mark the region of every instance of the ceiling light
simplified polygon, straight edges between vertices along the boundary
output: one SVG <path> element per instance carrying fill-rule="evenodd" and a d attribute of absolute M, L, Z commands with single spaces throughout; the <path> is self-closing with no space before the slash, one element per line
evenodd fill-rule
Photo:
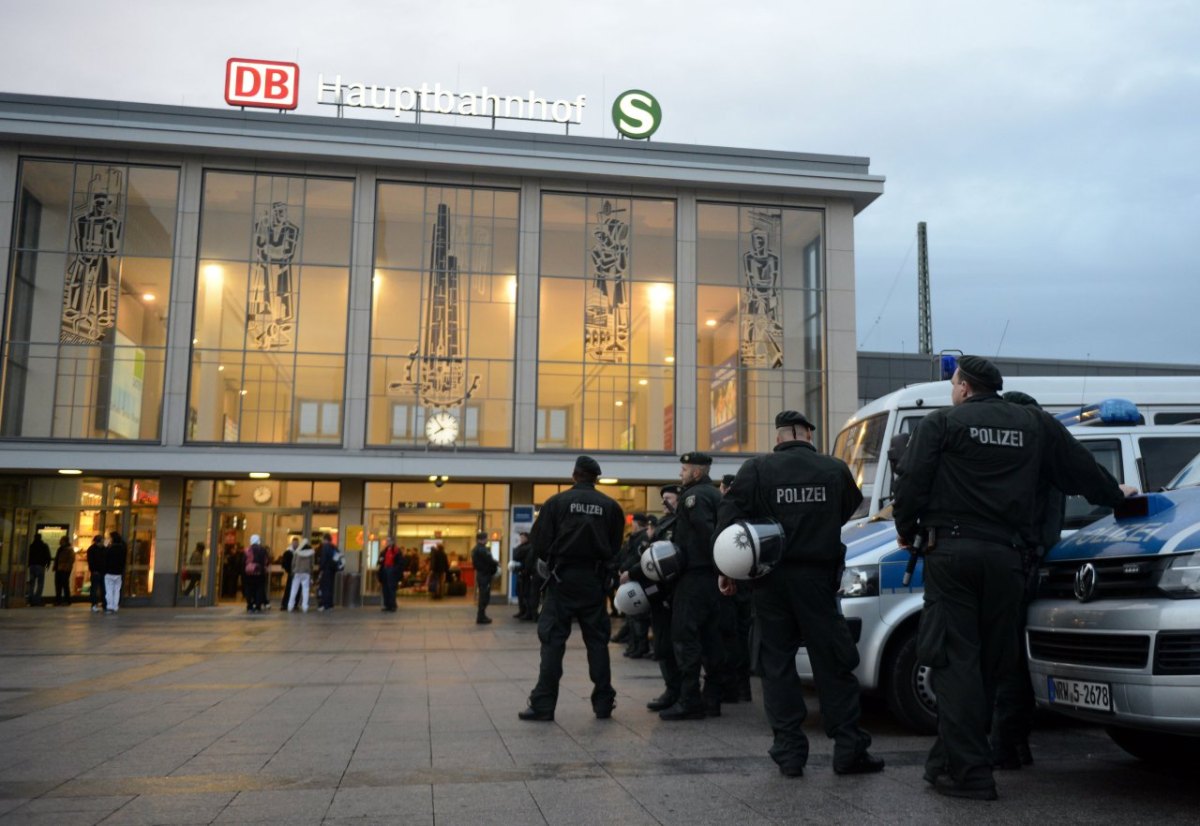
<path fill-rule="evenodd" d="M 271 474 L 268 472 L 249 472 L 249 478 L 254 479 L 265 479 L 269 478 Z"/>
<path fill-rule="evenodd" d="M 155 294 L 151 293 L 145 293 L 142 295 L 142 299 L 147 302 L 152 302 L 156 300 Z"/>
<path fill-rule="evenodd" d="M 597 479 L 599 484 L 610 485 L 614 485 L 618 483 L 620 479 L 609 477 Z"/>
<path fill-rule="evenodd" d="M 638 384 L 642 386 L 644 386 L 648 385 L 648 380 L 646 379 L 639 379 Z"/>
<path fill-rule="evenodd" d="M 705 326 L 712 328 L 717 326 L 717 319 L 710 319 L 705 320 Z"/>
<path fill-rule="evenodd" d="M 664 363 L 672 364 L 675 362 L 675 358 L 672 356 L 666 356 L 664 360 L 666 362 Z"/>
<path fill-rule="evenodd" d="M 244 395 L 243 396 L 248 394 L 248 390 L 244 389 L 240 389 L 240 395 Z"/>
<path fill-rule="evenodd" d="M 224 365 L 218 365 L 218 371 L 224 371 L 225 367 Z"/>
<path fill-rule="evenodd" d="M 624 402 L 621 400 L 616 400 L 615 402 L 615 406 L 619 407 L 623 406 Z"/>
<path fill-rule="evenodd" d="M 435 475 L 431 475 L 428 477 L 428 481 L 432 482 L 436 482 L 439 476 Z"/>
<path fill-rule="evenodd" d="M 73 476 L 81 475 L 83 471 L 79 469 L 59 469 L 58 473 L 62 475 Z"/>

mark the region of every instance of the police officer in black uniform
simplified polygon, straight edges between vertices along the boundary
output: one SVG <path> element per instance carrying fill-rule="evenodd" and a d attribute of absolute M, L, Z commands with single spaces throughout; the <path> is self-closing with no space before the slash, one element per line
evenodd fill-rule
<path fill-rule="evenodd" d="M 664 692 L 647 703 L 647 710 L 658 712 L 671 707 L 678 701 L 681 678 L 672 643 L 671 628 L 672 618 L 670 585 L 659 582 L 655 594 L 650 600 L 654 658 L 658 663 L 665 686 Z M 663 541 L 674 542 L 676 511 L 679 495 L 682 489 L 680 485 L 670 484 L 660 487 L 660 493 L 664 510 L 663 516 L 658 519 L 647 532 L 647 538 L 652 542 Z M 634 579 L 648 585 L 639 564 L 631 568 L 624 579 Z"/>
<path fill-rule="evenodd" d="M 517 715 L 525 721 L 553 721 L 566 644 L 573 620 L 578 620 L 587 652 L 589 674 L 594 686 L 590 701 L 597 719 L 610 718 L 615 702 L 607 644 L 611 625 L 606 608 L 607 585 L 611 566 L 624 534 L 624 514 L 618 503 L 594 489 L 602 468 L 589 456 L 578 456 L 572 473 L 573 487 L 546 500 L 530 532 L 534 558 L 545 560 L 549 571 L 545 599 L 538 622 L 541 658 L 538 682 L 529 697 L 528 707 Z"/>
<path fill-rule="evenodd" d="M 896 489 L 894 513 L 901 545 L 911 546 L 921 534 L 925 550 L 925 599 L 917 645 L 919 661 L 931 668 L 932 684 L 938 700 L 938 736 L 926 762 L 925 778 L 940 794 L 993 801 L 996 795 L 988 733 L 998 677 L 1016 667 L 1017 627 L 1023 589 L 1021 551 L 1035 542 L 1033 524 L 1039 480 L 1045 478 L 1062 491 L 1082 494 L 1094 503 L 1114 504 L 1124 495 L 1120 486 L 1060 424 L 1042 411 L 1009 403 L 998 397 L 1003 384 L 999 370 L 983 357 L 963 356 L 952 379 L 952 406 L 931 412 L 920 422 L 905 452 Z"/>
<path fill-rule="evenodd" d="M 726 654 L 726 667 L 728 679 L 723 698 L 723 702 L 752 702 L 752 692 L 750 683 L 751 667 L 750 639 L 753 627 L 752 590 L 749 583 L 739 586 L 733 596 L 722 596 L 720 600 L 721 610 L 720 621 L 722 640 Z M 724 474 L 719 489 L 723 498 L 727 494 L 735 478 L 734 474 Z"/>
<path fill-rule="evenodd" d="M 858 652 L 836 599 L 846 552 L 839 531 L 863 499 L 845 463 L 835 458 L 817 454 L 811 440 L 815 427 L 801 412 L 784 410 L 775 417 L 776 444 L 773 452 L 744 462 L 720 506 L 718 532 L 739 519 L 772 518 L 782 526 L 787 542 L 780 565 L 754 583 L 753 600 L 759 638 L 764 708 L 775 736 L 769 752 L 782 774 L 789 777 L 802 776 L 810 748 L 802 727 L 807 711 L 794 656 L 803 639 L 811 661 L 826 733 L 834 740 L 833 769 L 838 774 L 858 774 L 882 771 L 885 761 L 868 754 L 871 736 L 860 727 L 860 690 L 853 671 L 859 662 Z M 719 581 L 722 593 L 734 594 L 737 584 L 722 575 Z"/>
<path fill-rule="evenodd" d="M 661 719 L 671 721 L 720 716 L 721 693 L 725 678 L 723 650 L 720 637 L 720 595 L 716 587 L 712 551 L 717 511 L 721 498 L 708 473 L 713 460 L 706 454 L 696 451 L 682 454 L 680 476 L 682 483 L 674 528 L 674 538 L 686 565 L 672 593 L 672 641 L 680 675 L 679 695 L 676 704 L 659 712 Z M 704 690 L 702 694 L 700 676 L 702 664 L 705 672 Z"/>
<path fill-rule="evenodd" d="M 633 529 L 623 544 L 617 559 L 617 574 L 624 574 L 640 563 L 640 553 L 647 543 L 648 515 L 639 512 L 633 515 Z M 648 655 L 650 651 L 649 640 L 649 620 L 644 616 L 627 616 L 624 621 L 629 630 L 623 656 L 635 659 Z"/>

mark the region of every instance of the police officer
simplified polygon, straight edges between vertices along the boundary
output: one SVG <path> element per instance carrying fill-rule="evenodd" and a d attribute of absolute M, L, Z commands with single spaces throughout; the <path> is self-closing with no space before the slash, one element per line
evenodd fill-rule
<path fill-rule="evenodd" d="M 719 629 L 720 595 L 715 585 L 712 549 L 717 512 L 721 497 L 709 476 L 712 459 L 706 454 L 694 451 L 680 456 L 682 489 L 680 493 L 674 530 L 675 541 L 685 561 L 685 567 L 673 589 L 671 635 L 680 675 L 679 695 L 676 704 L 659 712 L 661 719 L 670 721 L 694 719 L 720 715 L 722 685 L 725 679 L 724 658 Z M 704 691 L 701 693 L 700 674 L 702 663 L 705 671 Z"/>
<path fill-rule="evenodd" d="M 750 683 L 751 667 L 750 639 L 753 627 L 752 592 L 748 582 L 744 587 L 739 586 L 732 596 L 722 596 L 720 600 L 720 623 L 722 642 L 726 655 L 726 668 L 728 679 L 723 696 L 723 702 L 752 702 L 752 692 Z M 719 489 L 723 498 L 727 494 L 735 478 L 734 474 L 724 474 Z"/>
<path fill-rule="evenodd" d="M 660 712 L 673 706 L 678 701 L 681 679 L 673 648 L 671 630 L 672 617 L 671 608 L 671 594 L 667 583 L 658 583 L 658 591 L 650 600 L 653 655 L 658 664 L 664 681 L 665 689 L 660 695 L 647 703 L 647 709 L 653 712 Z M 669 484 L 659 488 L 664 514 L 647 530 L 647 538 L 651 541 L 674 541 L 675 525 L 675 512 L 682 486 Z M 644 574 L 638 563 L 621 580 L 634 579 L 646 584 Z"/>
<path fill-rule="evenodd" d="M 1023 589 L 1021 550 L 1035 542 L 1033 521 L 1039 480 L 1044 477 L 1062 491 L 1082 494 L 1095 503 L 1114 504 L 1124 495 L 1117 483 L 1060 424 L 1042 411 L 1009 403 L 998 397 L 1004 383 L 998 369 L 983 357 L 963 356 L 952 379 L 952 406 L 930 412 L 918 426 L 905 452 L 896 489 L 894 512 L 900 544 L 910 547 L 921 533 L 925 549 L 925 598 L 917 645 L 919 662 L 930 667 L 932 684 L 938 700 L 938 736 L 926 761 L 925 778 L 942 795 L 987 800 L 997 799 L 988 736 L 998 676 L 1016 667 L 1017 627 Z"/>
<path fill-rule="evenodd" d="M 1017 625 L 1017 667 L 1000 674 L 997 687 L 995 713 L 991 737 L 993 767 L 1010 770 L 1034 763 L 1029 741 L 1035 707 L 1035 702 L 1023 639 L 1028 605 L 1034 596 L 1037 570 L 1045 553 L 1059 541 L 1065 516 L 1065 496 L 1043 477 L 1038 488 L 1034 521 L 1034 538 L 1036 545 L 1023 549 L 1024 590 Z M 1021 391 L 1009 391 L 1002 394 L 1003 399 L 1014 404 L 1039 408 L 1037 400 Z"/>
<path fill-rule="evenodd" d="M 648 515 L 639 512 L 633 515 L 633 529 L 623 544 L 617 560 L 617 574 L 625 574 L 640 562 L 641 551 L 647 543 Z M 643 616 L 637 617 L 629 616 L 624 621 L 629 630 L 623 656 L 635 659 L 649 655 L 649 620 Z"/>
<path fill-rule="evenodd" d="M 770 518 L 781 524 L 787 541 L 781 563 L 754 584 L 753 602 L 759 637 L 764 709 L 775 736 L 769 753 L 785 777 L 802 776 L 810 748 L 802 727 L 807 711 L 795 665 L 795 653 L 804 640 L 812 665 L 826 734 L 834 740 L 833 767 L 836 774 L 858 774 L 882 771 L 885 761 L 868 754 L 871 736 L 860 727 L 860 691 L 853 670 L 860 660 L 850 632 L 836 602 L 846 552 L 839 531 L 863 499 L 846 465 L 836 458 L 818 455 L 812 442 L 815 426 L 800 412 L 788 410 L 775 416 L 776 444 L 773 452 L 744 462 L 721 504 L 717 529 L 721 530 L 739 519 Z M 722 575 L 718 581 L 723 594 L 736 593 L 736 583 Z"/>
<path fill-rule="evenodd" d="M 578 620 L 586 648 L 593 691 L 590 699 L 597 719 L 609 719 L 615 704 L 607 646 L 611 624 L 606 609 L 606 590 L 610 567 L 624 534 L 624 514 L 618 503 L 594 489 L 602 469 L 596 460 L 588 456 L 577 457 L 572 476 L 574 487 L 548 498 L 530 532 L 534 558 L 546 561 L 549 572 L 545 599 L 538 622 L 541 658 L 538 682 L 529 697 L 528 707 L 517 715 L 525 721 L 553 721 L 566 644 L 573 620 Z"/>

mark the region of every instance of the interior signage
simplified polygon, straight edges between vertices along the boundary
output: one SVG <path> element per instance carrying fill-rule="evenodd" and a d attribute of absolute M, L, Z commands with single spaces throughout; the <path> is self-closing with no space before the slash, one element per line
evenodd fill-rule
<path fill-rule="evenodd" d="M 418 87 L 352 83 L 343 83 L 340 74 L 328 82 L 323 75 L 318 75 L 317 103 L 378 110 L 390 110 L 398 117 L 405 113 L 421 112 L 451 115 L 545 121 L 563 124 L 581 123 L 586 101 L 586 95 L 579 95 L 574 100 L 542 98 L 533 89 L 523 96 L 492 94 L 485 85 L 477 92 L 458 92 L 443 88 L 440 83 L 423 83 Z"/>
<path fill-rule="evenodd" d="M 230 58 L 227 62 L 225 84 L 225 100 L 231 106 L 266 108 L 286 110 L 296 109 L 298 105 L 300 68 L 297 63 L 237 58 Z"/>

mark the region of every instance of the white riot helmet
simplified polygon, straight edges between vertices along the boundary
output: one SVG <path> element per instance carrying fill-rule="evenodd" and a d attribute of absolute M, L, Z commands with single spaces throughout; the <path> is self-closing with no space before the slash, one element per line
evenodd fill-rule
<path fill-rule="evenodd" d="M 784 533 L 781 525 L 773 520 L 739 520 L 722 531 L 715 540 L 713 551 L 714 563 L 721 573 L 732 579 L 743 580 L 758 578 L 767 574 L 781 561 L 786 544 Z"/>
<path fill-rule="evenodd" d="M 613 600 L 614 607 L 622 613 L 630 617 L 642 615 L 650 611 L 649 599 L 642 585 L 635 581 L 630 581 L 619 586 Z"/>
<path fill-rule="evenodd" d="M 646 576 L 653 581 L 666 583 L 674 581 L 682 571 L 683 561 L 679 549 L 671 541 L 661 540 L 653 543 L 644 551 L 641 560 L 641 567 Z"/>

